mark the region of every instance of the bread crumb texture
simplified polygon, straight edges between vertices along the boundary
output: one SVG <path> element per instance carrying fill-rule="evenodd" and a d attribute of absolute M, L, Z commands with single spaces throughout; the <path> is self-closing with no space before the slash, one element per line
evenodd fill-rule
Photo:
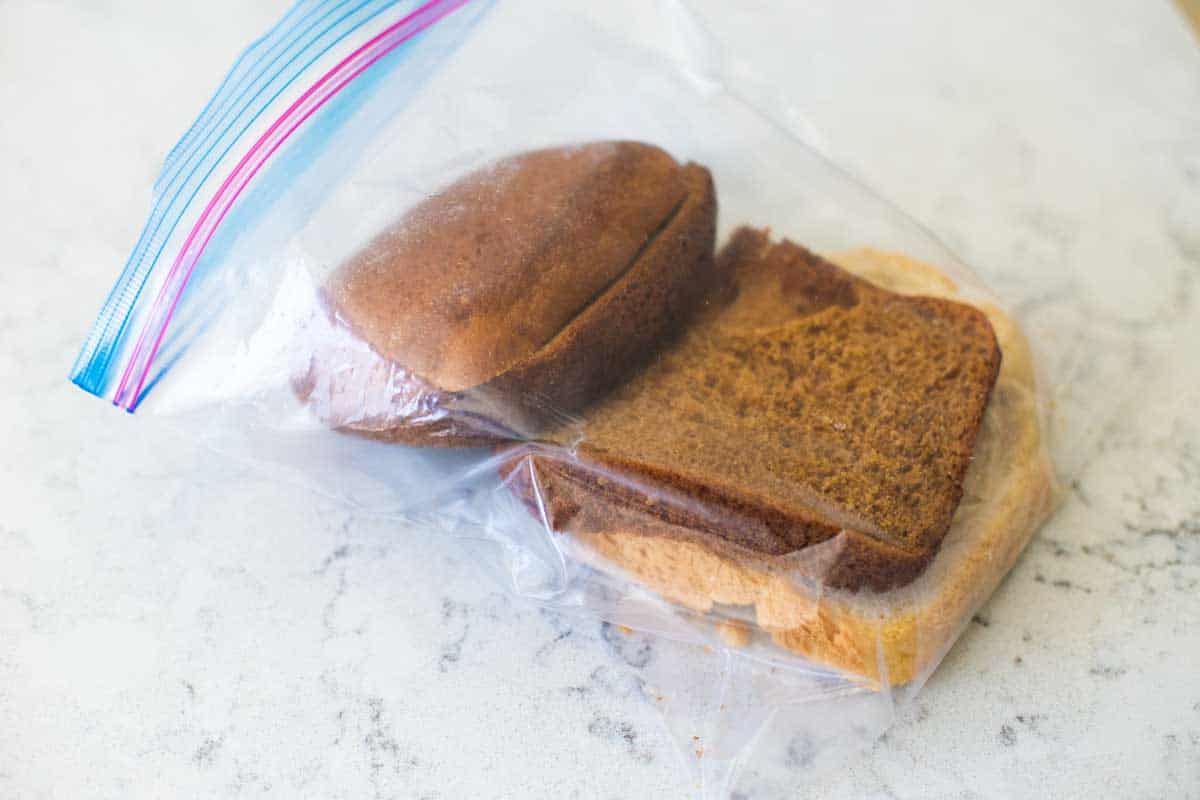
<path fill-rule="evenodd" d="M 835 254 L 829 263 L 794 245 L 770 245 L 763 234 L 742 231 L 722 255 L 732 285 L 741 283 L 738 301 L 715 303 L 680 343 L 586 414 L 586 437 L 571 459 L 537 456 L 511 474 L 515 490 L 540 503 L 555 530 L 572 534 L 596 562 L 625 572 L 673 602 L 705 614 L 730 605 L 751 608 L 758 626 L 783 647 L 825 665 L 892 686 L 910 682 L 939 661 L 972 611 L 990 595 L 1050 509 L 1053 479 L 1043 442 L 1028 344 L 1010 318 L 992 304 L 957 303 L 958 287 L 936 269 L 898 254 L 862 249 Z M 763 392 L 764 371 L 788 391 Z M 738 647 L 744 637 L 721 632 L 726 642 Z"/>

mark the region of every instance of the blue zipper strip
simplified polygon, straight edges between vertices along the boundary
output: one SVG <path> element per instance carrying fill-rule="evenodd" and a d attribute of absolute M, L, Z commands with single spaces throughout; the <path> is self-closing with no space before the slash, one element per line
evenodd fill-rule
<path fill-rule="evenodd" d="M 203 111 L 168 156 L 157 184 L 161 188 L 152 212 L 116 284 L 110 292 L 72 369 L 71 381 L 92 394 L 103 395 L 112 377 L 110 367 L 125 335 L 131 314 L 168 241 L 202 186 L 244 133 L 303 72 L 345 37 L 399 0 L 319 1 L 302 13 L 306 1 L 301 0 L 264 36 L 251 45 L 237 61 Z M 212 141 L 208 141 L 232 108 L 237 110 Z M 300 47 L 271 73 L 271 68 L 299 43 Z M 164 184 L 163 178 L 177 162 L 178 167 Z M 180 184 L 178 179 L 191 162 L 191 167 Z M 275 50 L 280 50 L 262 67 L 262 62 Z M 235 81 L 245 62 L 254 59 Z M 275 90 L 264 100 L 259 99 L 274 86 Z"/>

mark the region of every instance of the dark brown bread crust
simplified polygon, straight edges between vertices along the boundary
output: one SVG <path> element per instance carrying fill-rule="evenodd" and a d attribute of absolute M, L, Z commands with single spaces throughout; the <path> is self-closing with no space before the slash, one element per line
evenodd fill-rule
<path fill-rule="evenodd" d="M 513 477 L 517 490 L 531 500 L 535 491 L 555 530 L 583 533 L 630 531 L 698 540 L 709 546 L 803 568 L 803 552 L 825 541 L 815 577 L 831 587 L 884 590 L 911 582 L 933 558 L 962 495 L 962 482 L 1000 363 L 1000 351 L 987 317 L 970 306 L 928 297 L 903 297 L 871 285 L 789 242 L 772 245 L 764 232 L 742 229 L 718 257 L 718 273 L 729 279 L 723 301 L 698 318 L 676 345 L 586 412 L 581 443 L 569 452 L 551 442 L 514 460 L 525 468 Z"/>
<path fill-rule="evenodd" d="M 627 270 L 543 346 L 487 385 L 503 396 L 545 395 L 550 410 L 575 410 L 612 387 L 677 334 L 690 315 L 703 304 L 712 289 L 716 206 L 711 176 L 706 168 L 688 163 L 680 172 L 687 193 L 676 210 L 648 239 Z"/>
<path fill-rule="evenodd" d="M 583 405 L 619 381 L 673 335 L 708 292 L 712 273 L 716 204 L 710 173 L 696 164 L 681 166 L 661 149 L 638 142 L 603 142 L 520 154 L 470 174 L 414 209 L 333 274 L 323 290 L 332 321 L 369 345 L 376 360 L 399 367 L 405 385 L 398 390 L 394 371 L 378 390 L 402 396 L 391 419 L 327 420 L 336 427 L 397 442 L 441 446 L 478 446 L 506 438 L 522 438 Z M 302 398 L 318 383 L 312 371 L 347 369 L 316 354 L 307 377 L 297 382 Z"/>

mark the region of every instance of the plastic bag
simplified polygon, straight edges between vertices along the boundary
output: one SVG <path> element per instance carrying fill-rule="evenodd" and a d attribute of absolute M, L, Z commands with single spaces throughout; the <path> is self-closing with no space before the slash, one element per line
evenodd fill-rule
<path fill-rule="evenodd" d="M 478 557 L 513 593 L 542 605 L 669 638 L 674 656 L 641 666 L 645 697 L 660 706 L 706 796 L 726 796 L 758 747 L 801 742 L 806 766 L 870 742 L 920 687 L 1050 510 L 1054 482 L 1043 442 L 1042 408 L 1027 343 L 987 290 L 926 232 L 807 148 L 721 68 L 720 54 L 683 2 L 631 7 L 430 0 L 426 2 L 301 2 L 245 53 L 163 166 L 149 221 L 75 365 L 72 380 L 129 411 L 169 415 L 216 449 L 364 509 L 474 543 Z M 670 372 L 772 335 L 771 314 L 784 328 L 861 305 L 876 309 L 855 336 L 875 336 L 859 364 L 905 363 L 871 319 L 934 317 L 988 322 L 1003 353 L 948 532 L 933 551 L 913 551 L 786 471 L 758 467 L 769 452 L 793 466 L 824 460 L 857 471 L 830 443 L 870 421 L 836 419 L 836 401 L 791 438 L 739 421 L 720 369 L 682 393 Z M 745 225 L 827 255 L 842 271 L 799 250 L 759 250 L 739 262 L 727 247 Z M 790 288 L 769 266 L 780 258 L 813 271 L 824 283 Z M 503 281 L 477 285 L 470 267 L 492 257 L 510 259 Z M 511 381 L 477 370 L 479 353 L 504 354 Z M 396 249 L 409 253 L 410 272 L 382 274 L 378 264 Z M 983 317 L 953 313 L 919 295 L 970 303 Z M 919 403 L 901 372 L 890 375 L 901 404 Z M 739 269 L 768 276 L 757 295 Z M 435 370 L 465 347 L 457 372 Z M 883 464 L 927 476 L 900 457 Z M 381 333 L 396 312 L 409 321 Z"/>

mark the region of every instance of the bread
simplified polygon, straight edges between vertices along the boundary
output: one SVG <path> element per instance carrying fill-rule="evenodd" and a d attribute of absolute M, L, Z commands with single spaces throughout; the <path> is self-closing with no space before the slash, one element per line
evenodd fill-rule
<path fill-rule="evenodd" d="M 763 232 L 742 228 L 718 257 L 718 272 L 726 282 L 722 295 L 674 346 L 587 411 L 577 452 L 566 458 L 538 457 L 533 466 L 554 529 L 598 533 L 641 513 L 657 519 L 664 535 L 733 546 L 772 558 L 785 557 L 837 537 L 842 545 L 837 558 L 821 565 L 821 579 L 831 587 L 885 590 L 912 581 L 934 556 L 959 501 L 974 442 L 1000 363 L 1000 352 L 986 315 L 973 307 L 943 299 L 898 295 L 857 278 L 791 242 L 772 244 Z"/>
<path fill-rule="evenodd" d="M 775 554 L 751 541 L 697 533 L 697 519 L 711 529 L 734 522 L 738 516 L 716 511 L 722 504 L 705 495 L 666 491 L 648 498 L 644 473 L 633 479 L 613 470 L 581 476 L 584 471 L 552 468 L 587 459 L 587 438 L 569 458 L 544 446 L 514 450 L 506 467 L 514 489 L 535 503 L 553 529 L 570 532 L 580 551 L 608 569 L 619 568 L 672 601 L 692 609 L 734 619 L 746 613 L 779 644 L 820 663 L 886 683 L 906 684 L 938 661 L 972 611 L 997 586 L 1050 506 L 1052 477 L 1041 440 L 1029 353 L 1020 332 L 998 309 L 985 304 L 979 309 L 991 324 L 1004 356 L 964 481 L 964 493 L 941 544 L 914 576 L 875 587 L 869 578 L 849 582 L 838 564 L 859 564 L 860 536 L 841 532 L 796 551 Z M 954 298 L 956 287 L 935 270 L 900 256 L 865 250 L 836 256 L 835 261 L 850 271 L 894 292 L 923 296 L 918 308 L 929 308 L 929 298 Z M 687 438 L 687 426 L 680 427 L 680 412 L 664 413 L 664 426 Z M 686 509 L 689 514 L 675 518 L 660 509 L 668 505 Z M 646 504 L 628 502 L 633 488 L 641 488 Z M 755 438 L 744 445 L 753 452 L 767 443 Z M 841 290 L 813 293 L 836 301 Z"/>
<path fill-rule="evenodd" d="M 716 206 L 710 173 L 700 165 L 681 165 L 661 149 L 638 142 L 603 142 L 529 152 L 505 158 L 470 174 L 417 206 L 334 272 L 322 288 L 329 323 L 316 340 L 307 370 L 296 383 L 297 391 L 331 427 L 400 442 L 442 446 L 469 446 L 533 434 L 546 422 L 574 410 L 613 385 L 672 335 L 707 293 L 711 273 Z"/>

